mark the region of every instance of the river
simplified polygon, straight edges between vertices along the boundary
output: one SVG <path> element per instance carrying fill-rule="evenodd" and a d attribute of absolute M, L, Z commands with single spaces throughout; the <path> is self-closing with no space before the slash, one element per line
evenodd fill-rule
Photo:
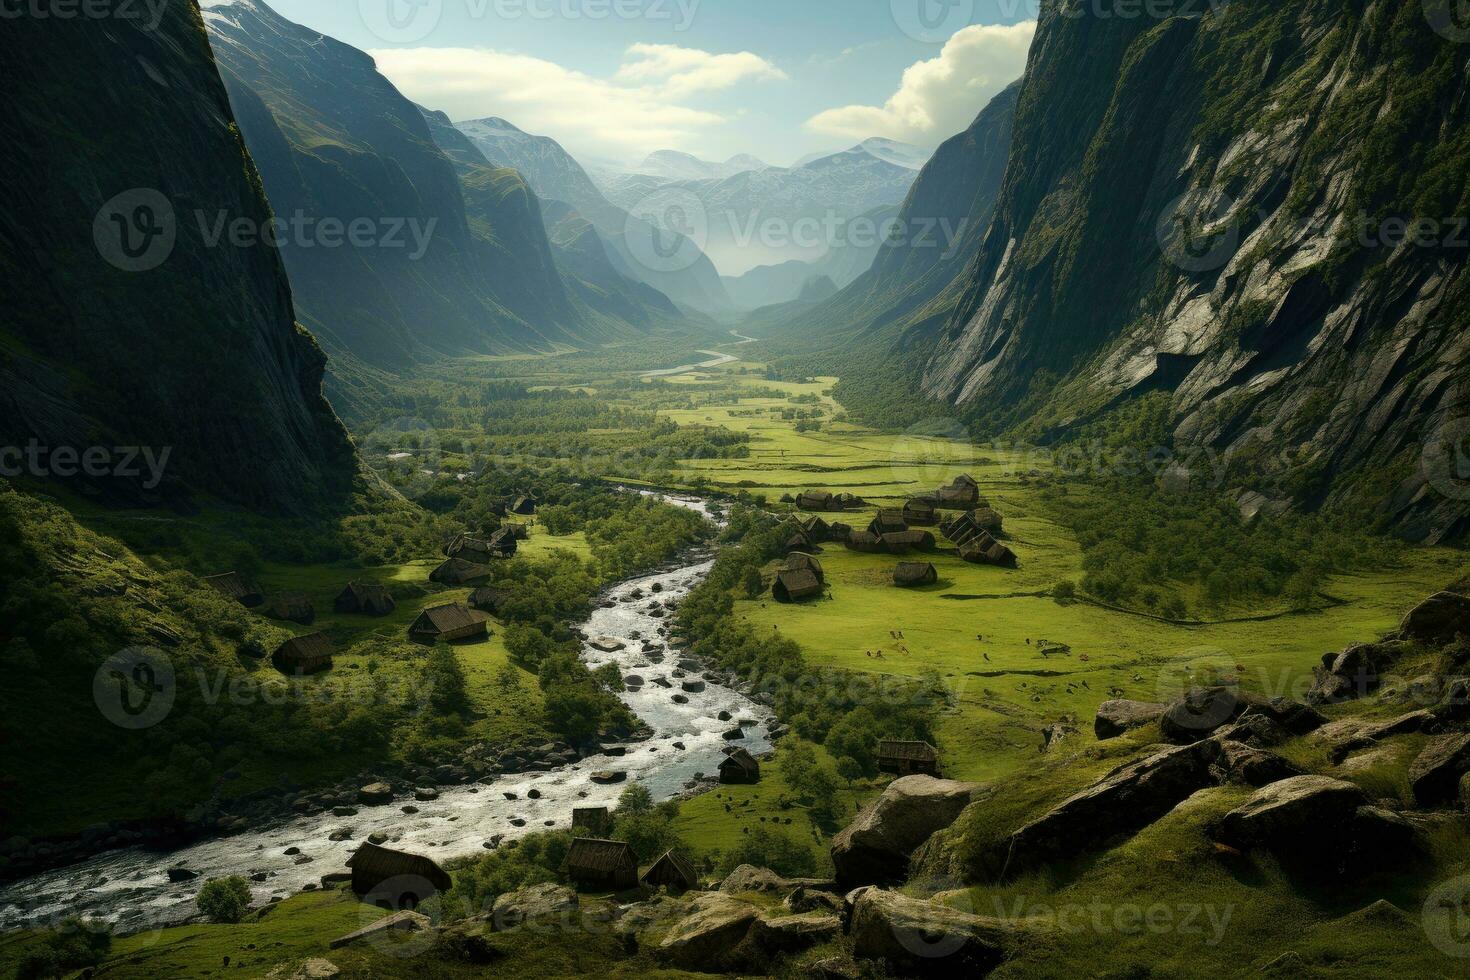
<path fill-rule="evenodd" d="M 112 922 L 121 933 L 182 921 L 195 913 L 194 899 L 204 879 L 229 875 L 265 876 L 251 885 L 257 904 L 293 894 L 327 874 L 343 871 L 347 857 L 369 833 L 385 833 L 391 847 L 426 854 L 440 861 L 484 853 L 485 842 L 498 834 L 509 840 L 544 829 L 569 827 L 573 807 L 612 805 L 629 782 L 641 782 L 658 801 L 678 796 L 697 774 L 713 775 L 729 744 L 722 734 L 741 722 L 745 737 L 733 743 L 758 754 L 769 750 L 773 712 L 734 691 L 709 681 L 700 692 L 685 692 L 674 675 L 680 656 L 670 649 L 660 664 L 645 654 L 637 635 L 663 646 L 669 621 L 650 615 L 650 602 L 681 599 L 706 576 L 714 560 L 705 553 L 680 566 L 615 585 L 598 598 L 613 606 L 595 608 L 581 628 L 592 641 L 606 636 L 627 644 L 625 649 L 605 654 L 584 645 L 583 658 L 591 668 L 615 662 L 624 676 L 637 675 L 647 683 L 622 693 L 623 702 L 655 733 L 649 740 L 629 743 L 625 757 L 595 756 L 551 771 L 503 775 L 486 784 L 440 788 L 438 800 L 419 803 L 406 796 L 386 806 L 360 807 L 355 815 L 338 817 L 328 812 L 286 820 L 229 837 L 206 840 L 170 853 L 133 848 L 104 852 L 88 860 L 9 884 L 0 890 L 0 928 L 56 923 L 71 915 Z M 592 782 L 592 773 L 605 770 L 626 773 L 625 783 L 607 785 Z M 167 869 L 181 866 L 200 873 L 198 879 L 173 884 Z M 703 501 L 668 497 L 669 502 L 711 515 Z M 350 830 L 349 840 L 328 840 L 337 830 Z M 417 806 L 418 813 L 404 814 L 404 805 Z M 719 721 L 720 712 L 728 712 L 732 721 Z M 642 599 L 624 601 L 641 589 Z M 671 688 L 654 683 L 662 676 Z M 541 798 L 527 798 L 533 788 Z"/>

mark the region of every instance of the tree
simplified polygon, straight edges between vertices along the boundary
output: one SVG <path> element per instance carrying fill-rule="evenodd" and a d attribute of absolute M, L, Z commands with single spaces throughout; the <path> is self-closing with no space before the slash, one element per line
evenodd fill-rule
<path fill-rule="evenodd" d="M 251 898 L 248 882 L 240 875 L 207 880 L 197 896 L 196 903 L 200 911 L 214 923 L 238 923 L 249 906 Z"/>
<path fill-rule="evenodd" d="M 462 715 L 470 709 L 470 701 L 465 674 L 453 649 L 446 644 L 437 644 L 429 654 L 425 670 L 425 678 L 428 685 L 428 705 L 433 716 Z"/>
<path fill-rule="evenodd" d="M 743 585 L 746 597 L 754 600 L 764 593 L 764 579 L 758 567 L 752 565 L 747 568 L 744 574 Z"/>
<path fill-rule="evenodd" d="M 837 760 L 836 769 L 839 776 L 847 782 L 849 788 L 864 775 L 862 767 L 853 757 L 844 755 Z"/>

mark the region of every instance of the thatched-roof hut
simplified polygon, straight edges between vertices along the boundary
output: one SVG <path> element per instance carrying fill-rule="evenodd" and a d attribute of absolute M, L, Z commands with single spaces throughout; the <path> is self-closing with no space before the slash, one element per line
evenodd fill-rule
<path fill-rule="evenodd" d="M 465 533 L 456 536 L 444 550 L 447 557 L 451 559 L 459 559 L 472 564 L 486 565 L 497 557 L 496 550 L 488 540 L 473 537 Z"/>
<path fill-rule="evenodd" d="M 968 473 L 955 478 L 950 485 L 939 489 L 934 496 L 939 506 L 950 508 L 973 507 L 979 504 L 981 500 L 977 482 Z"/>
<path fill-rule="evenodd" d="M 796 502 L 796 498 L 794 497 L 789 492 L 781 495 L 778 502 L 790 504 Z"/>
<path fill-rule="evenodd" d="M 881 508 L 866 529 L 871 533 L 880 536 L 884 534 L 901 532 L 909 529 L 907 523 L 904 518 L 902 509 L 898 508 Z"/>
<path fill-rule="evenodd" d="M 290 675 L 307 675 L 330 669 L 333 665 L 333 645 L 327 635 L 320 632 L 287 640 L 272 654 L 272 664 L 282 673 Z"/>
<path fill-rule="evenodd" d="M 883 549 L 891 554 L 903 554 L 913 550 L 930 551 L 936 547 L 936 540 L 931 532 L 915 529 L 901 532 L 883 534 L 881 539 Z"/>
<path fill-rule="evenodd" d="M 425 856 L 383 847 L 365 841 L 345 862 L 352 872 L 352 889 L 357 895 L 370 897 L 376 902 L 396 909 L 411 908 L 452 886 L 452 878 L 436 862 Z"/>
<path fill-rule="evenodd" d="M 567 857 L 568 877 L 581 887 L 618 891 L 636 887 L 639 873 L 636 854 L 631 846 L 626 842 L 586 838 L 578 838 L 573 841 Z"/>
<path fill-rule="evenodd" d="M 880 740 L 877 755 L 878 767 L 880 771 L 902 775 L 925 774 L 938 777 L 940 773 L 938 753 L 932 745 L 923 741 Z"/>
<path fill-rule="evenodd" d="M 799 509 L 810 511 L 825 511 L 830 508 L 832 501 L 832 493 L 825 491 L 805 491 L 797 495 L 796 504 Z"/>
<path fill-rule="evenodd" d="M 804 533 L 814 542 L 821 543 L 830 539 L 830 525 L 819 516 L 810 515 L 799 519 L 798 523 Z"/>
<path fill-rule="evenodd" d="M 937 521 L 934 507 L 931 503 L 918 499 L 913 499 L 906 502 L 902 510 L 903 520 L 910 525 L 933 526 Z"/>
<path fill-rule="evenodd" d="M 573 809 L 572 818 L 572 826 L 596 835 L 604 835 L 612 831 L 612 818 L 608 807 L 604 806 L 596 807 L 577 807 Z"/>
<path fill-rule="evenodd" d="M 819 553 L 821 550 L 808 534 L 803 531 L 797 531 L 788 537 L 784 544 L 783 550 L 787 552 L 797 551 L 809 553 Z"/>
<path fill-rule="evenodd" d="M 259 607 L 264 601 L 264 595 L 259 589 L 249 584 L 236 572 L 230 572 L 204 577 L 203 582 L 227 598 L 237 602 L 248 608 Z"/>
<path fill-rule="evenodd" d="M 410 639 L 423 643 L 447 642 L 485 636 L 488 630 L 484 616 L 459 603 L 453 603 L 423 610 L 410 626 L 408 631 Z"/>
<path fill-rule="evenodd" d="M 429 575 L 431 581 L 442 584 L 457 586 L 484 579 L 492 574 L 491 569 L 485 565 L 472 563 L 459 558 L 451 558 L 446 560 Z"/>
<path fill-rule="evenodd" d="M 849 492 L 843 492 L 835 495 L 832 500 L 832 509 L 837 510 L 847 510 L 865 506 L 866 502 L 863 498 Z"/>
<path fill-rule="evenodd" d="M 372 583 L 350 582 L 334 601 L 334 611 L 340 614 L 358 614 L 379 616 L 391 614 L 396 608 L 395 602 L 387 588 L 379 584 Z"/>
<path fill-rule="evenodd" d="M 884 551 L 882 537 L 864 529 L 863 531 L 853 531 L 844 544 L 848 549 L 860 552 L 875 553 Z"/>
<path fill-rule="evenodd" d="M 515 594 L 514 590 L 509 588 L 490 586 L 483 586 L 474 590 L 469 597 L 468 601 L 470 606 L 479 611 L 495 616 L 499 616 L 503 607 Z"/>
<path fill-rule="evenodd" d="M 507 512 L 511 514 L 526 516 L 534 515 L 537 507 L 537 501 L 532 495 L 519 495 L 507 505 Z"/>
<path fill-rule="evenodd" d="M 941 528 L 946 537 L 958 545 L 965 545 L 983 533 L 991 535 L 1000 533 L 1003 523 L 1000 515 L 989 507 L 985 507 L 969 511 L 945 523 Z"/>
<path fill-rule="evenodd" d="M 294 622 L 301 625 L 311 625 L 315 619 L 315 609 L 309 598 L 303 594 L 294 593 L 276 595 L 268 602 L 263 610 L 263 614 L 270 618 Z"/>
<path fill-rule="evenodd" d="M 1011 549 L 995 540 L 983 531 L 982 534 L 959 548 L 959 556 L 968 563 L 992 565 L 998 567 L 1015 568 L 1018 564 L 1018 558 Z"/>
<path fill-rule="evenodd" d="M 825 583 L 824 571 L 819 561 L 812 555 L 800 552 L 793 552 L 787 556 L 783 570 L 809 570 L 816 576 L 819 582 Z"/>
<path fill-rule="evenodd" d="M 760 781 L 760 768 L 758 760 L 746 749 L 738 748 L 727 756 L 718 766 L 719 777 L 722 784 L 754 784 Z"/>
<path fill-rule="evenodd" d="M 778 602 L 787 603 L 796 602 L 821 596 L 823 589 L 822 583 L 810 569 L 782 570 L 777 576 L 772 589 L 772 595 Z"/>
<path fill-rule="evenodd" d="M 893 575 L 894 585 L 901 587 L 917 587 L 935 584 L 938 580 L 937 570 L 932 563 L 924 562 L 904 562 L 896 566 Z"/>
<path fill-rule="evenodd" d="M 833 522 L 829 527 L 829 540 L 833 542 L 846 544 L 854 530 L 850 525 L 843 522 Z"/>
<path fill-rule="evenodd" d="M 660 856 L 642 876 L 643 883 L 654 888 L 665 887 L 671 892 L 679 892 L 695 889 L 698 885 L 698 877 L 693 866 L 681 855 L 671 849 Z"/>

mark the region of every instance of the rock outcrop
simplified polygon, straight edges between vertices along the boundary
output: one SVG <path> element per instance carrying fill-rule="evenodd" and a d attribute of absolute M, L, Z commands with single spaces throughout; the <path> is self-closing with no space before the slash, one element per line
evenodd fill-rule
<path fill-rule="evenodd" d="M 1166 705 L 1159 703 L 1117 699 L 1104 702 L 1097 709 L 1094 725 L 1095 736 L 1100 740 L 1118 737 L 1130 730 L 1150 724 L 1158 720 L 1164 712 Z"/>
<path fill-rule="evenodd" d="M 866 807 L 832 841 L 832 857 L 839 886 L 849 888 L 866 884 L 889 883 L 902 880 L 907 872 L 911 854 L 937 831 L 949 826 L 969 804 L 978 785 L 915 774 L 894 780 L 877 799 Z"/>
<path fill-rule="evenodd" d="M 1425 807 L 1440 806 L 1454 801 L 1458 798 L 1461 779 L 1470 769 L 1470 734 L 1448 734 L 1433 739 L 1411 763 L 1408 776 L 1416 802 Z"/>
<path fill-rule="evenodd" d="M 1006 945 L 1016 930 L 998 921 L 959 911 L 934 902 L 920 900 L 879 888 L 867 888 L 855 900 L 849 926 L 855 955 L 861 959 L 885 961 L 891 974 L 921 977 L 982 977 L 994 970 L 1006 957 Z"/>

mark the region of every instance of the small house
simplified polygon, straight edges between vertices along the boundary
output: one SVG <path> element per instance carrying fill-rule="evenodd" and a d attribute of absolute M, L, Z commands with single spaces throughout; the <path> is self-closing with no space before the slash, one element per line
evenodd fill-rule
<path fill-rule="evenodd" d="M 495 616 L 499 616 L 503 607 L 515 595 L 514 590 L 508 588 L 489 586 L 483 586 L 474 590 L 469 597 L 469 605 L 479 611 Z"/>
<path fill-rule="evenodd" d="M 652 888 L 667 888 L 670 893 L 692 890 L 698 886 L 698 875 L 688 860 L 672 849 L 664 852 L 649 868 L 642 876 L 642 882 Z"/>
<path fill-rule="evenodd" d="M 760 779 L 760 768 L 758 760 L 746 749 L 738 748 L 727 756 L 718 766 L 719 779 L 722 784 L 751 784 L 758 783 Z"/>
<path fill-rule="evenodd" d="M 787 504 L 794 504 L 797 499 L 788 492 L 783 494 L 779 499 L 779 502 Z"/>
<path fill-rule="evenodd" d="M 772 588 L 772 595 L 778 602 L 789 603 L 820 597 L 823 591 L 823 583 L 811 569 L 787 569 L 778 573 Z"/>
<path fill-rule="evenodd" d="M 254 608 L 263 604 L 265 599 L 260 590 L 247 584 L 239 574 L 233 571 L 203 578 L 203 582 L 227 598 L 237 602 L 247 608 Z"/>
<path fill-rule="evenodd" d="M 833 498 L 831 492 L 821 491 L 806 491 L 799 494 L 796 499 L 796 504 L 799 509 L 807 511 L 826 511 L 830 509 Z"/>
<path fill-rule="evenodd" d="M 334 647 L 326 634 L 318 632 L 304 636 L 292 638 L 279 646 L 272 656 L 272 663 L 281 673 L 295 676 L 312 674 L 332 668 Z"/>
<path fill-rule="evenodd" d="M 924 562 L 903 562 L 896 567 L 893 574 L 894 585 L 901 587 L 918 587 L 936 584 L 938 580 L 937 570 L 932 563 Z"/>
<path fill-rule="evenodd" d="M 966 562 L 1014 569 L 1018 564 L 1017 555 L 1010 549 L 982 532 L 981 536 L 960 547 L 959 552 L 961 558 Z"/>
<path fill-rule="evenodd" d="M 516 554 L 519 541 L 528 538 L 529 533 L 525 527 L 520 525 L 504 525 L 493 533 L 488 540 L 493 556 L 500 559 L 508 559 Z"/>
<path fill-rule="evenodd" d="M 492 570 L 485 565 L 472 563 L 460 558 L 448 558 L 429 575 L 430 581 L 446 585 L 457 586 L 484 579 L 490 576 Z"/>
<path fill-rule="evenodd" d="M 939 506 L 951 508 L 965 508 L 977 506 L 981 501 L 978 484 L 971 476 L 966 474 L 956 477 L 949 486 L 941 488 L 936 492 L 935 497 Z"/>
<path fill-rule="evenodd" d="M 870 533 L 880 536 L 885 534 L 902 532 L 910 529 L 904 518 L 902 509 L 896 508 L 884 508 L 879 511 L 867 529 Z"/>
<path fill-rule="evenodd" d="M 446 556 L 451 559 L 459 559 L 472 564 L 488 564 L 497 557 L 496 550 L 489 541 L 472 537 L 466 534 L 460 534 L 444 549 Z"/>
<path fill-rule="evenodd" d="M 263 614 L 270 618 L 292 622 L 302 625 L 311 625 L 315 619 L 315 612 L 313 604 L 306 595 L 295 593 L 274 596 L 263 610 Z"/>
<path fill-rule="evenodd" d="M 489 632 L 485 618 L 461 603 L 453 603 L 423 610 L 409 627 L 409 638 L 415 641 L 432 644 L 438 642 L 449 642 L 485 636 Z"/>
<path fill-rule="evenodd" d="M 853 531 L 844 543 L 847 548 L 854 551 L 869 553 L 876 553 L 884 550 L 883 539 L 870 531 Z"/>
<path fill-rule="evenodd" d="M 926 501 L 916 499 L 906 502 L 902 510 L 903 520 L 909 525 L 931 526 L 937 523 L 934 506 Z"/>
<path fill-rule="evenodd" d="M 612 831 L 612 819 L 609 809 L 604 806 L 600 807 L 578 807 L 573 809 L 572 816 L 572 827 L 583 830 L 591 834 L 604 835 Z"/>
<path fill-rule="evenodd" d="M 334 601 L 334 611 L 340 614 L 357 614 L 379 616 L 391 614 L 396 608 L 395 601 L 386 587 L 373 583 L 350 582 Z"/>
<path fill-rule="evenodd" d="M 620 891 L 636 887 L 640 878 L 636 854 L 627 842 L 587 838 L 578 838 L 573 841 L 566 860 L 568 877 L 579 887 L 601 890 Z"/>
<path fill-rule="evenodd" d="M 829 540 L 833 542 L 845 544 L 850 538 L 854 529 L 848 524 L 841 522 L 833 522 L 829 527 Z"/>
<path fill-rule="evenodd" d="M 799 524 L 802 531 L 815 543 L 821 543 L 830 539 L 831 526 L 819 516 L 811 515 L 800 519 Z"/>
<path fill-rule="evenodd" d="M 891 554 L 904 554 L 912 550 L 931 551 L 936 547 L 936 540 L 930 532 L 915 529 L 901 532 L 887 533 L 881 536 L 882 549 Z"/>
<path fill-rule="evenodd" d="M 415 907 L 437 893 L 449 890 L 453 880 L 436 862 L 425 856 L 384 847 L 364 841 L 345 863 L 352 873 L 351 888 L 357 895 L 371 898 L 375 904 L 397 910 Z"/>
<path fill-rule="evenodd" d="M 536 514 L 537 501 L 533 496 L 522 494 L 513 499 L 507 507 L 507 512 L 511 514 L 527 516 Z"/>
<path fill-rule="evenodd" d="M 815 553 L 821 550 L 813 540 L 803 531 L 797 531 L 786 539 L 783 550 L 789 552 L 798 551 L 808 553 Z"/>
<path fill-rule="evenodd" d="M 904 776 L 918 774 L 937 776 L 941 775 L 937 750 L 925 741 L 880 740 L 877 754 L 878 769 L 883 772 Z"/>
<path fill-rule="evenodd" d="M 825 583 L 824 571 L 818 559 L 809 554 L 798 552 L 793 552 L 787 556 L 783 570 L 792 571 L 809 570 L 815 575 L 819 582 Z"/>
<path fill-rule="evenodd" d="M 977 508 L 969 513 L 970 520 L 979 528 L 992 534 L 999 534 L 1003 527 L 1003 520 L 1000 514 L 988 505 Z"/>
<path fill-rule="evenodd" d="M 837 510 L 849 510 L 864 506 L 867 502 L 859 496 L 847 492 L 843 492 L 834 496 L 832 500 L 830 509 Z"/>

